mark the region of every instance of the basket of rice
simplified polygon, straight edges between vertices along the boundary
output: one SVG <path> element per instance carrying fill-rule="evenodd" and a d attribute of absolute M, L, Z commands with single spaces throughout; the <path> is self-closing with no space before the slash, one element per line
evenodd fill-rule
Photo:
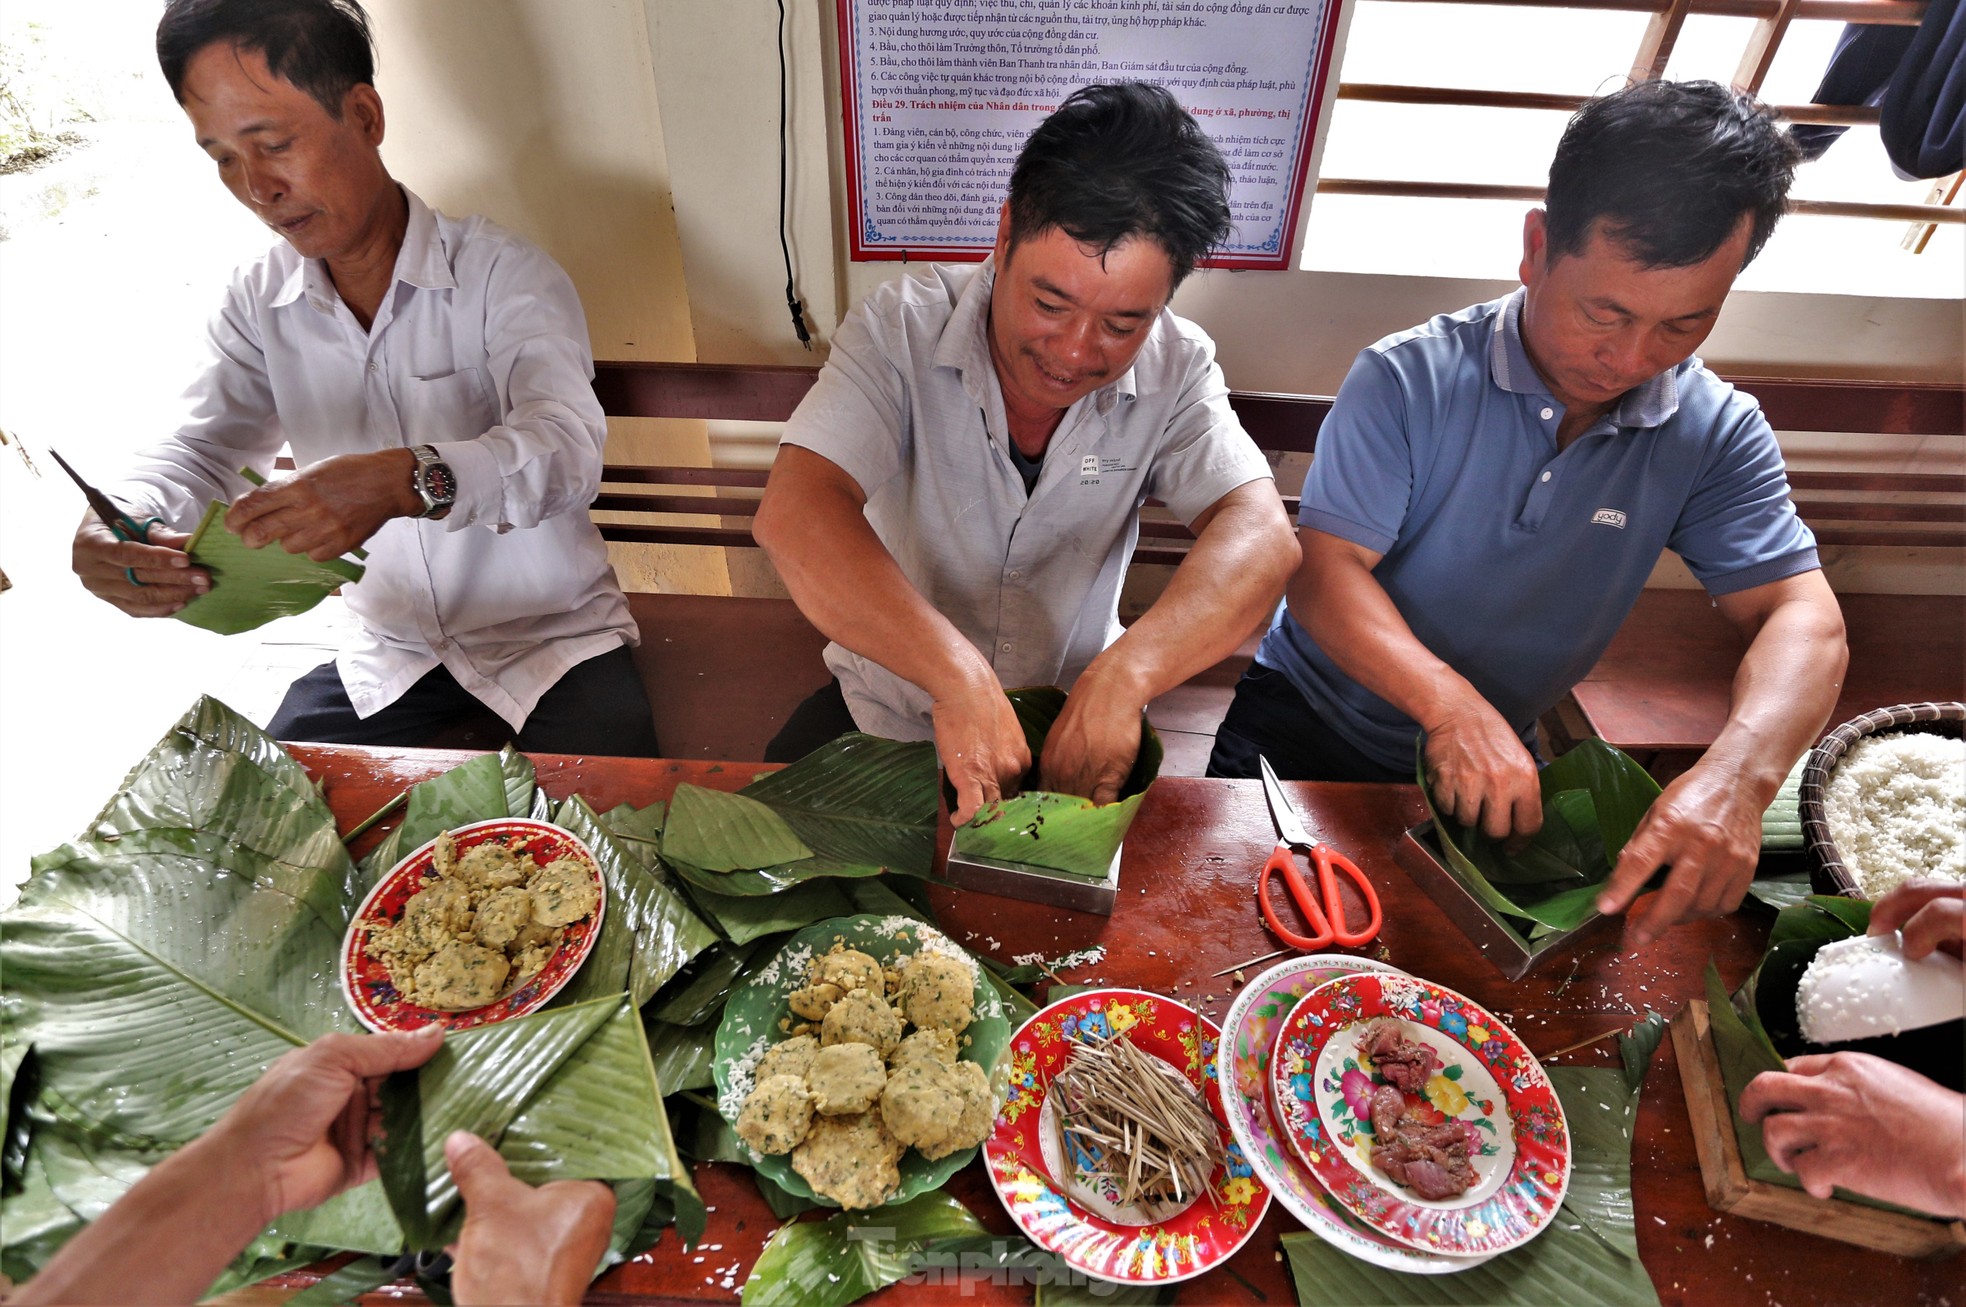
<path fill-rule="evenodd" d="M 1798 805 L 1807 848 L 1814 865 L 1813 883 L 1817 891 L 1876 901 L 1905 880 L 1921 877 L 1966 881 L 1966 738 L 1966 703 L 1929 701 L 1874 710 L 1837 727 L 1809 755 L 1801 777 Z"/>

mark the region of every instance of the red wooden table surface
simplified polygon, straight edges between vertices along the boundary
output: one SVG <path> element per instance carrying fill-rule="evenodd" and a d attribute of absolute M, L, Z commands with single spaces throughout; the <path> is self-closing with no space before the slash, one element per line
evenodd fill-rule
<path fill-rule="evenodd" d="M 973 951 L 1000 958 L 1104 948 L 1102 961 L 1062 973 L 1067 982 L 1135 986 L 1175 997 L 1220 1023 L 1239 987 L 1233 976 L 1211 979 L 1209 974 L 1277 948 L 1255 909 L 1252 879 L 1276 839 L 1257 782 L 1164 778 L 1153 786 L 1126 841 L 1119 908 L 1110 919 L 937 886 L 933 906 L 944 931 Z M 1285 784 L 1320 836 L 1351 856 L 1374 884 L 1385 909 L 1385 929 L 1366 951 L 1411 972 L 1465 993 L 1497 1014 L 1539 1055 L 1628 1024 L 1650 1007 L 1670 1016 L 1703 991 L 1703 971 L 1711 955 L 1730 989 L 1743 980 L 1760 956 L 1770 917 L 1753 907 L 1726 919 L 1683 926 L 1637 956 L 1619 953 L 1615 931 L 1604 931 L 1577 951 L 1518 982 L 1504 980 L 1397 864 L 1391 850 L 1401 831 L 1425 817 L 1417 790 L 1407 785 Z M 1706 1205 L 1670 1040 L 1660 1045 L 1644 1088 L 1634 1148 L 1634 1191 L 1641 1258 L 1666 1304 L 1936 1303 L 1961 1300 L 1959 1263 L 1916 1263 L 1714 1211 Z M 603 1275 L 588 1296 L 595 1303 L 730 1302 L 777 1223 L 742 1168 L 706 1164 L 694 1178 L 712 1215 L 702 1247 L 686 1251 L 672 1230 L 648 1253 Z M 737 790 L 763 766 L 537 755 L 538 781 L 554 799 L 579 792 L 597 809 L 668 798 L 679 782 Z M 295 745 L 292 753 L 319 780 L 345 829 L 367 816 L 408 785 L 443 772 L 471 754 Z M 1300 1225 L 1275 1203 L 1253 1237 L 1224 1268 L 1179 1286 L 1182 1303 L 1289 1303 L 1296 1299 L 1277 1239 Z M 940 1286 L 906 1280 L 868 1301 L 1029 1302 L 1032 1290 L 975 1278 Z M 1013 1230 L 977 1163 L 947 1186 L 995 1233 Z M 1558 1059 L 1559 1063 L 1615 1065 L 1615 1041 L 1607 1040 Z"/>

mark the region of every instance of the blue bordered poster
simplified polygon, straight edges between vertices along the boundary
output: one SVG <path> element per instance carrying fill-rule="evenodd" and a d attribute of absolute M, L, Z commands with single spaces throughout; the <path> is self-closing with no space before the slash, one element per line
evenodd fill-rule
<path fill-rule="evenodd" d="M 1076 87 L 1098 81 L 1143 80 L 1167 86 L 1221 147 L 1232 170 L 1233 235 L 1207 266 L 1283 270 L 1288 261 L 1333 53 L 1339 0 L 1286 3 L 1257 0 L 838 0 L 853 259 L 981 259 L 993 246 L 999 210 L 1017 151 L 1031 130 Z"/>

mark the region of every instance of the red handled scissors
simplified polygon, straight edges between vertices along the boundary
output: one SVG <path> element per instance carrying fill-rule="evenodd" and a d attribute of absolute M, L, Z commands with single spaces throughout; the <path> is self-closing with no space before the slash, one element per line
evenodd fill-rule
<path fill-rule="evenodd" d="M 1352 861 L 1313 838 L 1289 803 L 1269 763 L 1259 756 L 1264 791 L 1280 840 L 1259 873 L 1258 896 L 1262 914 L 1270 929 L 1288 945 L 1303 950 L 1321 950 L 1335 943 L 1344 947 L 1359 947 L 1374 938 L 1382 924 L 1381 904 L 1370 882 Z M 1284 926 L 1272 907 L 1269 888 L 1274 873 L 1280 873 L 1295 904 L 1316 932 L 1305 937 Z M 1369 909 L 1370 919 L 1361 931 L 1348 930 L 1336 871 L 1343 871 L 1356 885 Z M 1314 898 L 1292 855 L 1301 850 L 1318 873 L 1319 896 Z"/>

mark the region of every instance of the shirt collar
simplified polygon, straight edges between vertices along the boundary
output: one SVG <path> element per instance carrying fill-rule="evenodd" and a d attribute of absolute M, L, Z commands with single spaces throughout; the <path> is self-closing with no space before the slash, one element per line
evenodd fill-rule
<path fill-rule="evenodd" d="M 1494 318 L 1490 356 L 1491 374 L 1496 385 L 1509 393 L 1551 396 L 1548 388 L 1531 363 L 1522 339 L 1520 317 L 1527 290 L 1519 287 L 1505 302 Z M 1655 428 L 1670 418 L 1678 408 L 1677 375 L 1681 363 L 1628 390 L 1606 416 L 1620 428 Z"/>
<path fill-rule="evenodd" d="M 961 294 L 934 352 L 933 365 L 954 368 L 960 373 L 965 391 L 977 404 L 984 404 L 987 388 L 997 382 L 987 336 L 995 267 L 993 254 L 983 261 Z M 1137 382 L 1132 364 L 1121 376 L 1099 388 L 1088 397 L 1102 417 L 1109 413 L 1120 398 L 1137 399 Z"/>
<path fill-rule="evenodd" d="M 402 187 L 408 207 L 408 218 L 403 243 L 394 266 L 392 283 L 405 283 L 424 289 L 454 288 L 456 283 L 433 211 L 414 193 Z M 304 296 L 322 312 L 331 312 L 339 297 L 323 259 L 302 259 L 284 282 L 272 302 L 273 307 L 284 306 Z"/>

